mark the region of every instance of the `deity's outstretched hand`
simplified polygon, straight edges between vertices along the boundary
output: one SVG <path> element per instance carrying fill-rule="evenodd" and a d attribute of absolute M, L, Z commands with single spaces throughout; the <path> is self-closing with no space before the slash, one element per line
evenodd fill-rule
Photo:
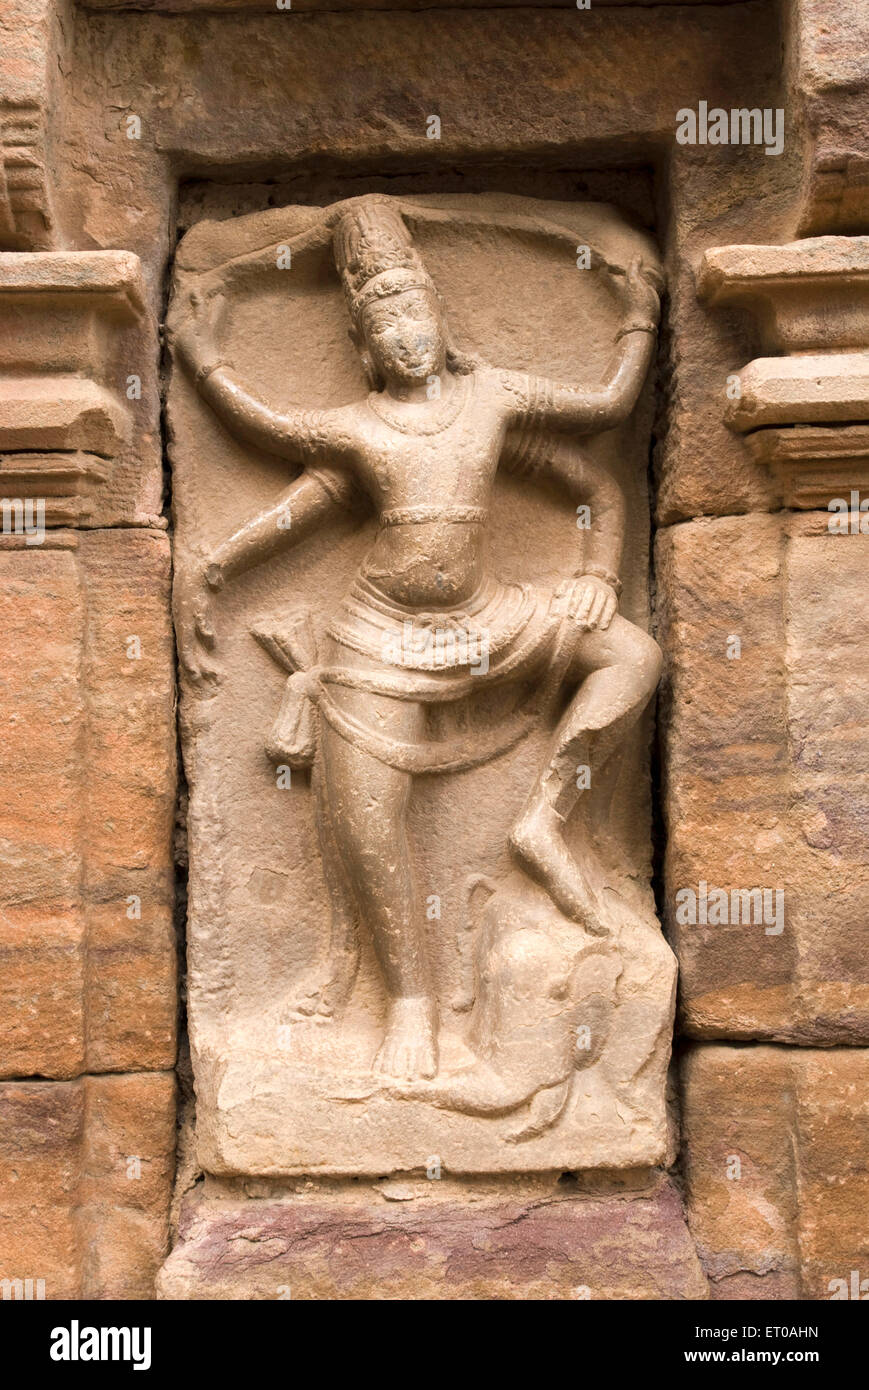
<path fill-rule="evenodd" d="M 167 336 L 170 344 L 187 369 L 194 374 L 213 365 L 218 359 L 217 344 L 220 340 L 226 305 L 223 295 L 216 291 L 206 295 L 194 290 L 185 304 L 174 307 L 167 325 Z"/>
<path fill-rule="evenodd" d="M 176 585 L 174 599 L 175 621 L 180 664 L 192 685 L 204 694 L 214 694 L 221 678 L 220 671 L 211 658 L 216 641 L 211 601 L 212 586 L 206 580 L 206 565 L 196 561 L 190 568 L 182 583 Z"/>
<path fill-rule="evenodd" d="M 663 287 L 663 282 L 659 272 L 638 257 L 632 260 L 626 272 L 617 271 L 616 285 L 629 319 L 628 329 L 632 326 L 647 328 L 656 328 L 660 318 L 660 294 Z"/>

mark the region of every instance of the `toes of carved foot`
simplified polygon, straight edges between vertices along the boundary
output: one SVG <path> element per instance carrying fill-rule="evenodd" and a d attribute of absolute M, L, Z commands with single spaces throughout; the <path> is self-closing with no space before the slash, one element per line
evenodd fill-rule
<path fill-rule="evenodd" d="M 306 1019 L 325 1020 L 331 1018 L 333 1014 L 333 1008 L 331 1003 L 321 990 L 302 993 L 289 1004 L 285 1011 L 285 1015 L 288 1020 L 297 1019 Z"/>
<path fill-rule="evenodd" d="M 373 1070 L 379 1074 L 401 1083 L 410 1084 L 433 1079 L 437 1073 L 437 1059 L 428 1051 L 421 1053 L 409 1046 L 398 1046 L 387 1050 L 381 1049 L 373 1063 Z"/>

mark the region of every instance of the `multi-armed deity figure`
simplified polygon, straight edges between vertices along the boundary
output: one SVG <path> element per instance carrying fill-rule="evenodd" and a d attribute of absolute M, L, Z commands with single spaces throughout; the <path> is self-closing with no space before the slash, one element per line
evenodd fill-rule
<path fill-rule="evenodd" d="M 412 1079 L 436 1075 L 438 1021 L 407 834 L 406 815 L 413 774 L 449 771 L 494 757 L 520 735 L 527 704 L 486 742 L 445 747 L 426 739 L 426 711 L 511 682 L 529 691 L 539 718 L 555 711 L 563 691 L 571 696 L 555 727 L 547 760 L 510 835 L 513 854 L 565 917 L 596 935 L 606 932 L 590 845 L 572 854 L 563 832 L 581 794 L 578 766 L 600 770 L 644 708 L 660 677 L 660 652 L 653 639 L 617 613 L 624 518 L 620 489 L 570 441 L 613 428 L 631 413 L 651 363 L 659 310 L 653 272 L 636 261 L 620 280 L 625 313 L 611 365 L 594 390 L 534 377 L 465 358 L 451 344 L 439 296 L 398 210 L 388 197 L 367 196 L 336 205 L 328 214 L 355 341 L 372 389 L 363 399 L 333 410 L 275 413 L 240 388 L 219 359 L 221 293 L 193 301 L 175 336 L 177 348 L 203 397 L 237 436 L 303 469 L 276 500 L 203 559 L 178 606 L 181 658 L 189 678 L 206 688 L 216 676 L 208 598 L 233 576 L 307 536 L 334 511 L 372 504 L 378 519 L 376 538 L 324 639 L 318 662 L 292 697 L 317 713 L 315 721 L 287 717 L 298 746 L 274 749 L 283 760 L 312 761 L 325 874 L 336 905 L 331 968 L 304 1008 L 328 1016 L 349 991 L 356 957 L 353 926 L 357 918 L 372 936 L 388 999 L 386 1031 L 375 1065 L 386 1077 Z M 486 525 L 498 467 L 527 476 L 548 472 L 575 500 L 589 503 L 593 521 L 577 575 L 553 593 L 501 581 L 486 568 Z"/>

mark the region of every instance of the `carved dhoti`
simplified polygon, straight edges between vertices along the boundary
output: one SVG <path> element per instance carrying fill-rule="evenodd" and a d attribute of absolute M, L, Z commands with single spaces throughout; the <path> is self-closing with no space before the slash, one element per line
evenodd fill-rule
<path fill-rule="evenodd" d="M 282 663 L 292 669 L 279 716 L 267 746 L 271 757 L 297 766 L 311 763 L 316 749 L 316 711 L 338 734 L 386 764 L 414 774 L 460 770 L 484 763 L 513 747 L 538 722 L 563 664 L 560 630 L 567 626 L 562 596 L 489 578 L 461 609 L 420 611 L 397 604 L 363 578 L 356 581 L 326 632 L 332 646 L 329 660 L 320 664 L 312 634 L 298 614 L 285 627 L 255 634 Z M 517 682 L 517 703 L 490 728 L 478 727 L 447 739 L 404 742 L 383 734 L 343 708 L 332 692 L 338 686 L 378 696 L 435 705 L 470 700 L 477 692 L 510 682 Z M 538 671 L 542 679 L 532 686 L 521 689 Z"/>

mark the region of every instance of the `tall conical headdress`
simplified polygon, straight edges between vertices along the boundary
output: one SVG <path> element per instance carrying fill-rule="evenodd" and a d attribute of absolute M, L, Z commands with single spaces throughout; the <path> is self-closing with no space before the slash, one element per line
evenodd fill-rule
<path fill-rule="evenodd" d="M 411 236 L 397 208 L 383 196 L 369 195 L 352 201 L 339 217 L 333 237 L 335 259 L 354 321 L 358 321 L 367 304 L 413 288 L 422 288 L 434 291 L 434 284 L 413 244 Z"/>

